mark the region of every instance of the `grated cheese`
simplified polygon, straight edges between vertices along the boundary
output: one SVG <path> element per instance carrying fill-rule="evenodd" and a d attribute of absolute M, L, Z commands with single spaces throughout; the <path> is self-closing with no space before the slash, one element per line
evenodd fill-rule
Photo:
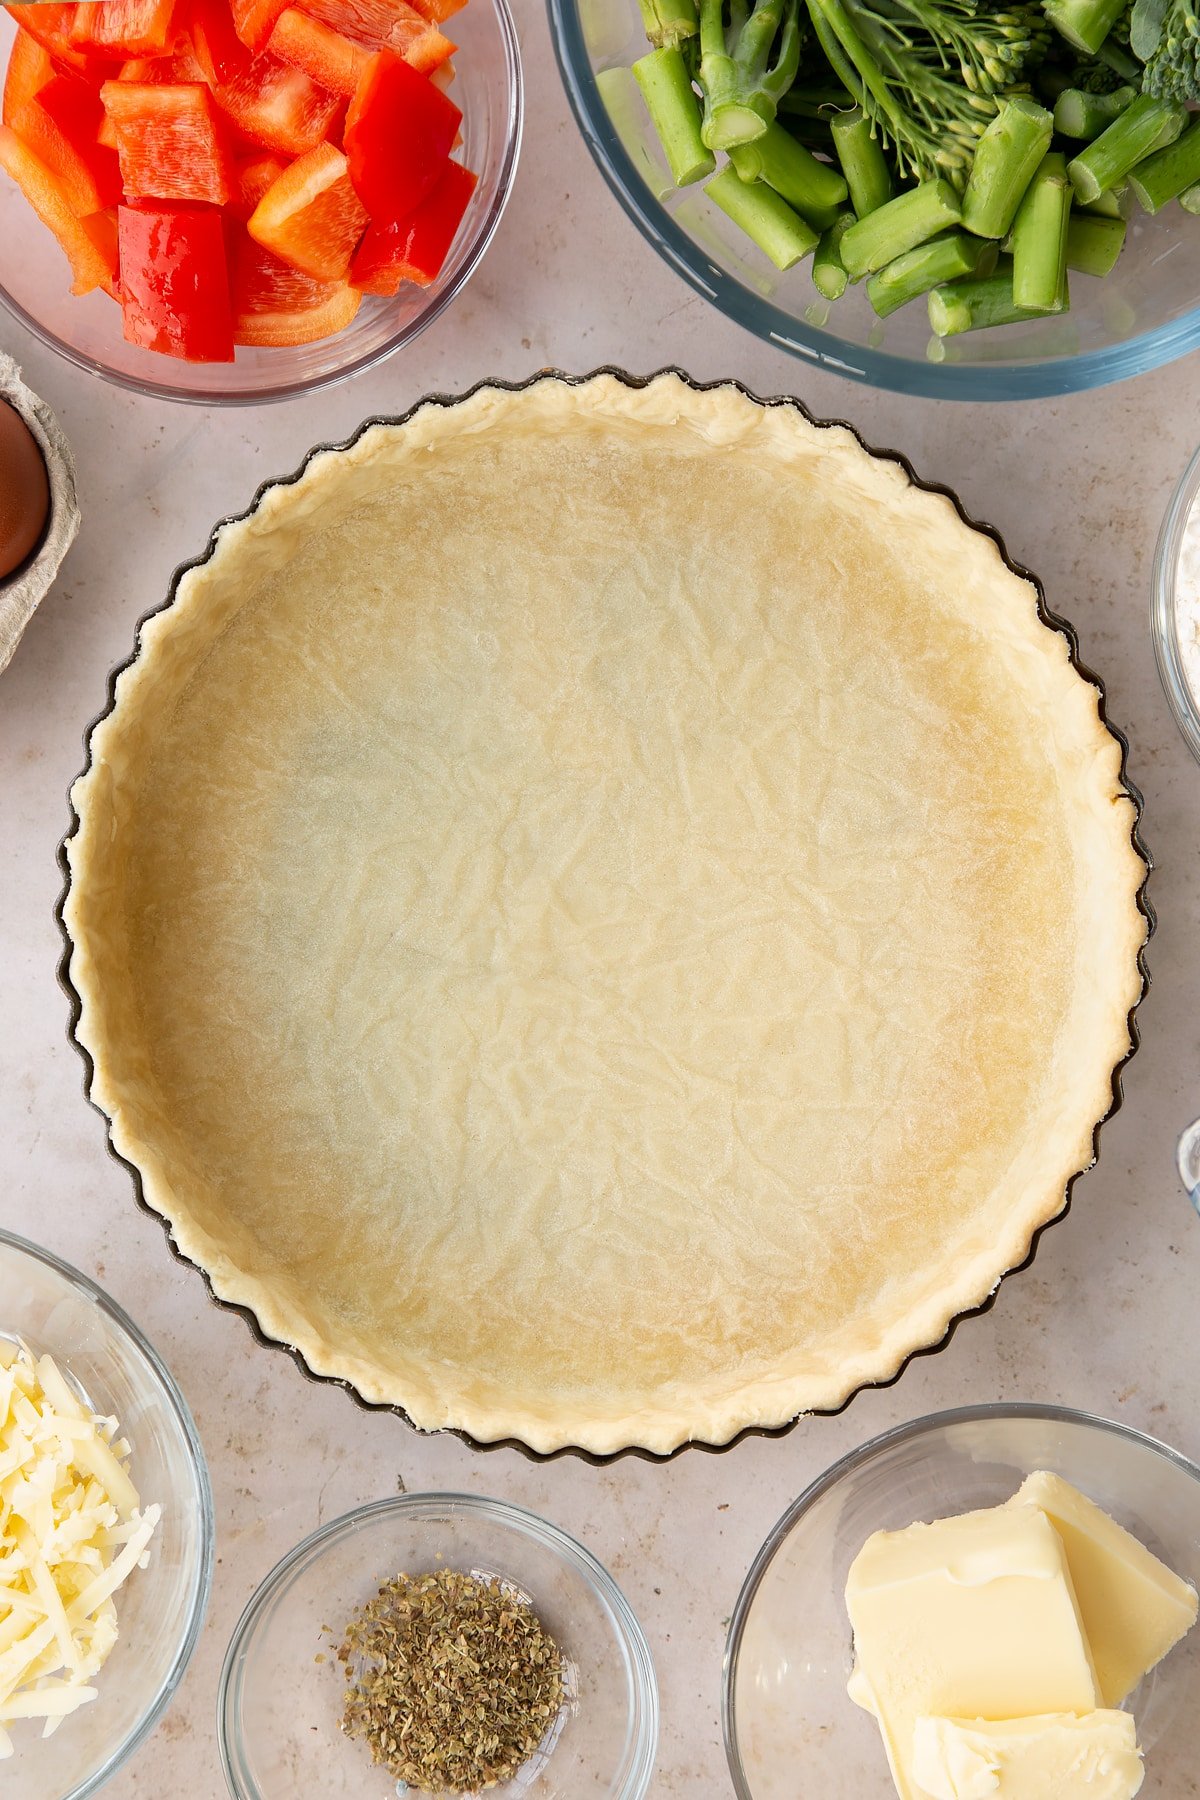
<path fill-rule="evenodd" d="M 24 1345 L 0 1341 L 0 1760 L 14 1751 L 7 1727 L 19 1719 L 41 1720 L 44 1737 L 99 1691 L 91 1683 L 118 1639 L 114 1594 L 135 1567 L 146 1565 L 150 1540 L 162 1514 L 159 1505 L 143 1508 L 125 1464 L 131 1450 L 114 1420 L 89 1413 L 49 1355 L 36 1359 Z"/>

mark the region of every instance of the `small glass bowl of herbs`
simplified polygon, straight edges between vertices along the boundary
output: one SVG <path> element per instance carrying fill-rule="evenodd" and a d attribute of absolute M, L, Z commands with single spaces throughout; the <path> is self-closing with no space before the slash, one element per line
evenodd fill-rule
<path fill-rule="evenodd" d="M 222 1761 L 231 1792 L 240 1800 L 299 1800 L 318 1792 L 326 1798 L 488 1794 L 538 1800 L 635 1800 L 649 1791 L 658 1730 L 657 1690 L 648 1644 L 624 1597 L 599 1563 L 567 1534 L 519 1507 L 475 1496 L 407 1494 L 356 1510 L 310 1536 L 274 1569 L 255 1594 L 235 1630 L 223 1666 L 218 1705 Z"/>

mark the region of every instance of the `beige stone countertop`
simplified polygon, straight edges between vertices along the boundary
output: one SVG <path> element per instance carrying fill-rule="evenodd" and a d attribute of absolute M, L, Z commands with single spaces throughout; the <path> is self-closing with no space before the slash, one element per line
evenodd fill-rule
<path fill-rule="evenodd" d="M 1200 1106 L 1200 779 L 1160 691 L 1147 624 L 1153 546 L 1166 503 L 1198 436 L 1196 359 L 1099 393 L 1004 408 L 910 400 L 824 376 L 723 319 L 666 268 L 616 206 L 568 114 L 538 0 L 519 0 L 530 109 L 523 166 L 498 238 L 465 294 L 412 348 L 347 385 L 283 405 L 213 412 L 141 399 L 74 370 L 0 316 L 0 342 L 62 419 L 76 454 L 84 522 L 77 543 L 0 684 L 0 1221 L 84 1268 L 128 1308 L 169 1362 L 194 1410 L 210 1461 L 218 1525 L 216 1581 L 203 1640 L 179 1695 L 157 1731 L 107 1789 L 113 1800 L 218 1800 L 225 1792 L 213 1730 L 218 1667 L 240 1609 L 276 1560 L 320 1522 L 404 1486 L 500 1495 L 540 1512 L 583 1540 L 621 1583 L 652 1641 L 663 1705 L 655 1794 L 702 1800 L 730 1793 L 718 1719 L 726 1624 L 749 1561 L 781 1511 L 826 1465 L 879 1430 L 933 1409 L 1000 1398 L 1065 1401 L 1133 1424 L 1200 1458 L 1200 1388 L 1195 1377 L 1200 1231 L 1174 1173 L 1174 1139 Z M 460 390 L 487 374 L 517 379 L 546 364 L 578 372 L 609 361 L 643 374 L 670 361 L 703 378 L 736 376 L 760 393 L 795 392 L 819 415 L 847 417 L 875 444 L 904 450 L 924 477 L 954 484 L 971 513 L 1000 527 L 1013 557 L 1041 574 L 1052 606 L 1077 625 L 1083 658 L 1106 679 L 1111 717 L 1131 738 L 1130 774 L 1146 793 L 1145 836 L 1158 865 L 1150 891 L 1161 921 L 1150 952 L 1154 988 L 1139 1017 L 1144 1046 L 1127 1072 L 1125 1107 L 1105 1131 L 1100 1167 L 1078 1184 L 1072 1215 L 1045 1236 L 1034 1268 L 1005 1284 L 991 1313 L 963 1325 L 944 1354 L 914 1363 L 896 1387 L 859 1397 L 840 1418 L 808 1420 L 781 1441 L 748 1440 L 723 1456 L 690 1451 L 662 1467 L 631 1458 L 598 1470 L 572 1458 L 538 1466 L 507 1450 L 480 1455 L 452 1438 L 422 1438 L 393 1416 L 363 1413 L 340 1391 L 307 1383 L 284 1355 L 257 1347 L 240 1318 L 212 1307 L 199 1278 L 168 1256 L 159 1224 L 134 1207 L 129 1176 L 107 1156 L 101 1119 L 83 1102 L 81 1061 L 66 1039 L 67 1004 L 57 985 L 56 847 L 67 823 L 66 789 L 81 765 L 81 733 L 103 704 L 107 671 L 130 652 L 136 619 L 161 599 L 173 567 L 200 549 L 214 520 L 242 509 L 261 480 L 293 469 L 311 443 L 345 437 L 367 413 L 401 411 L 427 391 Z"/>

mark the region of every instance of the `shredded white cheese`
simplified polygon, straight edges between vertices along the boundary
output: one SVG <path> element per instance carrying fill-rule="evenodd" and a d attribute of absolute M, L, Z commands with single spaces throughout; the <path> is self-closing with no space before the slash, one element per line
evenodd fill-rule
<path fill-rule="evenodd" d="M 49 1355 L 35 1358 L 25 1346 L 0 1340 L 0 1759 L 14 1751 L 7 1727 L 19 1718 L 43 1720 L 43 1736 L 50 1736 L 64 1718 L 98 1694 L 92 1682 L 117 1640 L 117 1618 L 113 1595 L 134 1568 L 148 1562 L 147 1546 L 162 1513 L 158 1505 L 143 1508 L 125 1465 L 131 1450 L 114 1420 L 88 1412 Z"/>

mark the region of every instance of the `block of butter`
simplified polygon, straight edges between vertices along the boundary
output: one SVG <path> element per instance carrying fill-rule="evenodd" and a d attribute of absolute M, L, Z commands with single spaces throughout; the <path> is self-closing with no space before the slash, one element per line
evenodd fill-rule
<path fill-rule="evenodd" d="M 1010 1504 L 1014 1506 L 1037 1505 L 1047 1515 L 1062 1540 L 1075 1593 L 1097 1675 L 1101 1702 L 1106 1707 L 1118 1707 L 1146 1672 L 1156 1665 L 1196 1622 L 1197 1592 L 1089 1499 L 1057 1475 L 1039 1471 L 1029 1475 Z"/>
<path fill-rule="evenodd" d="M 1062 1714 L 996 1722 L 920 1717 L 915 1725 L 912 1768 L 918 1793 L 929 1800 L 1132 1800 L 1141 1787 L 1144 1774 L 1132 1716 L 1118 1711 L 1100 1710 L 1079 1716 Z"/>
<path fill-rule="evenodd" d="M 858 1658 L 851 1696 L 877 1716 L 900 1800 L 924 1800 L 911 1769 L 917 1717 L 1006 1720 L 1048 1713 L 1092 1713 L 1099 1703 L 1096 1679 L 1059 1535 L 1037 1505 L 1009 1505 L 870 1536 L 850 1568 L 845 1592 Z"/>

